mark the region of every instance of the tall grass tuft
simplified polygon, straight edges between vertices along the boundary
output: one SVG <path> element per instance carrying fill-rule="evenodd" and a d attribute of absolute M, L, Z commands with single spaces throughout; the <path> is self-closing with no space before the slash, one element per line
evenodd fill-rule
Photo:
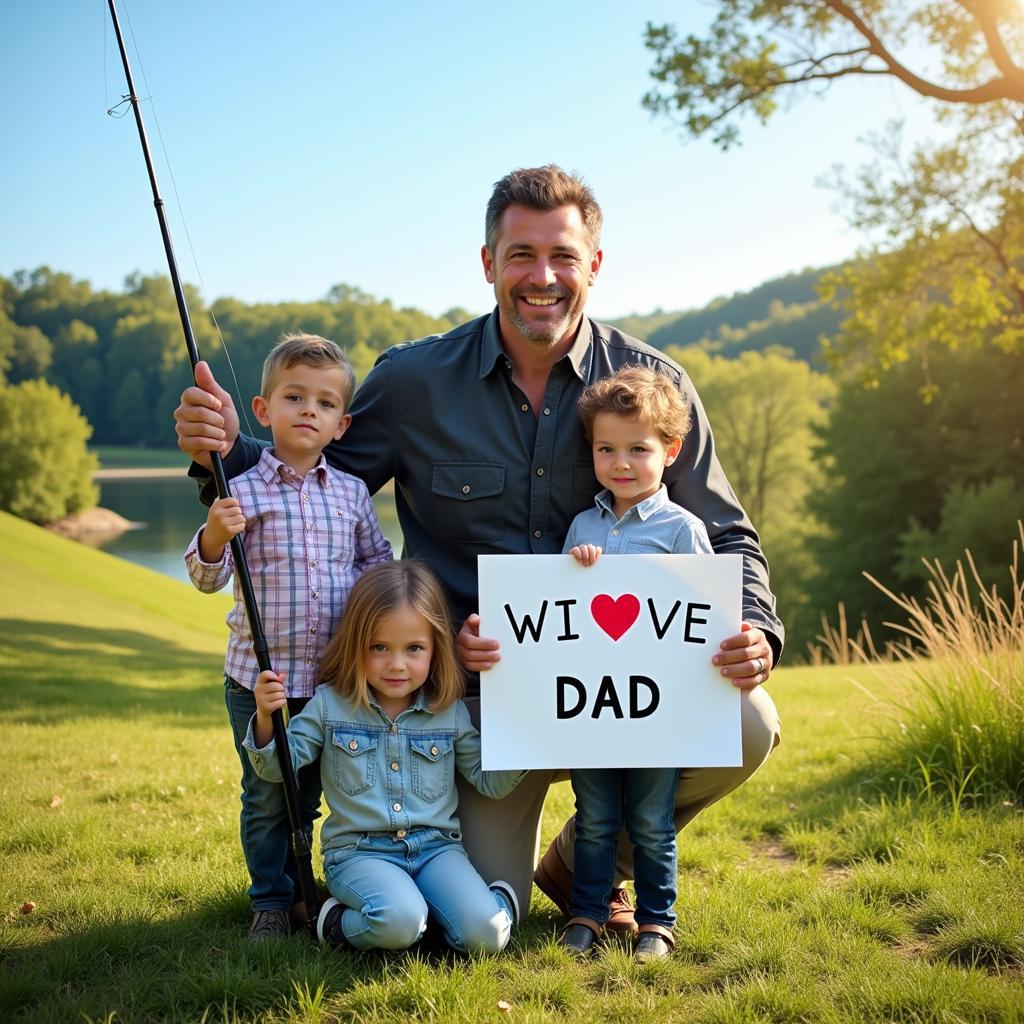
<path fill-rule="evenodd" d="M 969 550 L 950 575 L 937 561 L 925 563 L 931 577 L 923 601 L 895 594 L 869 575 L 871 582 L 891 598 L 905 614 L 906 622 L 885 624 L 903 633 L 910 645 L 901 655 L 902 663 L 909 668 L 915 684 L 912 699 L 898 707 L 897 727 L 886 739 L 879 768 L 905 794 L 948 799 L 955 813 L 964 805 L 1024 799 L 1024 568 L 1021 563 L 1024 546 L 1024 525 L 1018 524 L 1020 536 L 1013 544 L 1008 599 L 981 578 Z"/>

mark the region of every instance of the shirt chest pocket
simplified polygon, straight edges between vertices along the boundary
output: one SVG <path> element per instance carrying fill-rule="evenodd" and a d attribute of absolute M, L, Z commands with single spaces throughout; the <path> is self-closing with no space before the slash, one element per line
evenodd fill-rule
<path fill-rule="evenodd" d="M 452 737 L 415 737 L 410 737 L 411 765 L 411 787 L 414 794 L 427 803 L 435 802 L 449 793 L 454 785 L 454 741 Z"/>
<path fill-rule="evenodd" d="M 630 554 L 658 554 L 671 553 L 671 550 L 666 543 L 656 539 L 650 538 L 628 538 L 623 553 Z"/>
<path fill-rule="evenodd" d="M 432 474 L 431 489 L 435 505 L 437 529 L 449 540 L 461 543 L 495 543 L 504 537 L 504 492 L 506 469 L 504 464 L 460 462 L 434 463 Z"/>
<path fill-rule="evenodd" d="M 335 728 L 332 733 L 333 772 L 336 784 L 348 795 L 357 795 L 369 789 L 375 782 L 377 735 L 341 728 Z"/>

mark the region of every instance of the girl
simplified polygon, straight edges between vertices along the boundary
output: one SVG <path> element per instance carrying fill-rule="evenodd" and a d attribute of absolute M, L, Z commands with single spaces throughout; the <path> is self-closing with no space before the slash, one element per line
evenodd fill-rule
<path fill-rule="evenodd" d="M 464 683 L 456 658 L 446 599 L 434 574 L 421 562 L 408 560 L 378 565 L 365 573 L 353 587 L 340 631 L 331 639 L 320 674 L 324 681 L 304 709 L 289 721 L 288 738 L 293 763 L 299 768 L 321 757 L 321 778 L 329 813 L 320 834 L 330 898 L 322 906 L 316 928 L 320 940 L 339 947 L 402 949 L 414 944 L 425 930 L 429 912 L 442 926 L 447 942 L 458 951 L 496 953 L 504 947 L 520 912 L 512 886 L 502 880 L 486 884 L 470 863 L 461 842 L 454 774 L 456 769 L 484 795 L 495 799 L 512 791 L 525 772 L 482 772 L 480 760 L 480 739 L 460 698 Z M 271 723 L 272 712 L 286 703 L 282 675 L 268 671 L 260 673 L 254 690 L 257 708 L 244 743 L 256 772 L 265 780 L 280 781 Z"/>

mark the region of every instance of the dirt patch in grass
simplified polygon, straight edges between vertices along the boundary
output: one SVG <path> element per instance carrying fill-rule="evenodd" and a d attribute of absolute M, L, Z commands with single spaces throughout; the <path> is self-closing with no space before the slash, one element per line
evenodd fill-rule
<path fill-rule="evenodd" d="M 751 849 L 755 859 L 765 865 L 769 864 L 783 871 L 789 871 L 799 866 L 801 862 L 797 855 L 784 847 L 782 843 L 774 839 L 762 839 L 752 845 Z M 851 874 L 851 870 L 848 866 L 834 862 L 827 862 L 822 865 L 823 878 L 830 885 L 842 885 Z"/>

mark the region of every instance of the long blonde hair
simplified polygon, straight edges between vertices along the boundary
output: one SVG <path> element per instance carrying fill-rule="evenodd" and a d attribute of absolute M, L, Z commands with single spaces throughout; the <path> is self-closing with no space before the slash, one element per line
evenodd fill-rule
<path fill-rule="evenodd" d="M 357 581 L 351 592 L 340 628 L 330 640 L 321 668 L 321 679 L 359 706 L 370 707 L 369 687 L 364 668 L 364 659 L 377 624 L 382 618 L 404 607 L 410 607 L 423 617 L 432 628 L 434 645 L 429 677 L 424 685 L 429 690 L 431 711 L 443 711 L 464 694 L 464 676 L 456 657 L 453 632 L 445 594 L 436 576 L 424 562 L 413 559 L 383 563 L 371 568 Z"/>

